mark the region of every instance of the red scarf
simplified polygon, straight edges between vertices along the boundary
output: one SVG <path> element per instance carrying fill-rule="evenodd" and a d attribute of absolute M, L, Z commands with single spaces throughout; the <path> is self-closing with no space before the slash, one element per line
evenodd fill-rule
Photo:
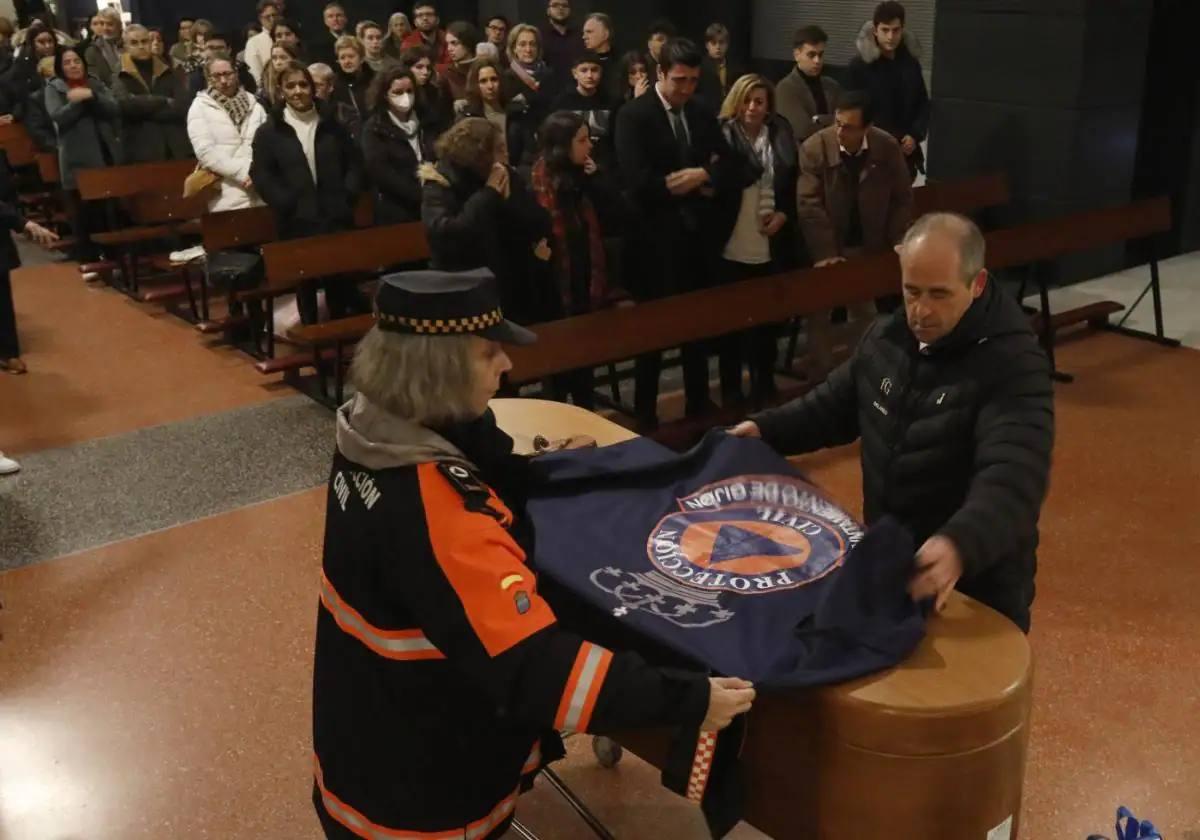
<path fill-rule="evenodd" d="M 571 269 L 565 217 L 558 207 L 557 191 L 547 169 L 544 157 L 539 157 L 532 170 L 531 183 L 536 200 L 549 213 L 552 223 L 552 249 L 560 295 L 566 312 L 571 313 Z M 589 291 L 590 309 L 602 308 L 610 304 L 605 254 L 598 217 L 590 200 L 585 194 L 580 198 L 579 211 L 588 231 L 591 271 Z"/>
<path fill-rule="evenodd" d="M 75 80 L 65 80 L 69 89 L 80 88 L 85 88 L 89 86 L 87 78 Z"/>

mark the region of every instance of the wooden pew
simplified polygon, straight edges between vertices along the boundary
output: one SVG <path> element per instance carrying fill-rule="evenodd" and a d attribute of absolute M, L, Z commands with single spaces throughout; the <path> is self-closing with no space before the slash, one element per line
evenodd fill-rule
<path fill-rule="evenodd" d="M 77 187 L 84 201 L 111 198 L 124 198 L 143 192 L 169 186 L 175 188 L 182 195 L 183 180 L 195 169 L 196 160 L 188 159 L 84 169 L 76 173 Z"/>
<path fill-rule="evenodd" d="M 429 258 L 429 249 L 423 224 L 415 222 L 270 243 L 262 248 L 266 278 L 262 288 L 238 294 L 240 300 L 266 300 L 269 322 L 273 299 L 294 292 L 304 283 L 342 275 L 377 275 L 397 266 L 422 262 Z M 290 372 L 321 361 L 322 353 L 308 351 L 286 357 L 265 359 L 255 366 L 262 373 Z M 273 356 L 273 323 L 268 323 L 268 356 Z M 335 375 L 341 383 L 340 365 Z M 337 357 L 336 351 L 329 356 Z"/>
<path fill-rule="evenodd" d="M 966 214 L 1008 203 L 1010 196 L 1007 178 L 1002 174 L 991 174 L 950 182 L 932 182 L 913 191 L 917 214 L 938 210 L 958 212 Z M 357 341 L 372 326 L 372 316 L 358 316 L 315 325 L 305 325 L 292 330 L 288 336 L 300 343 L 312 345 L 318 349 L 333 346 L 340 365 L 340 349 Z M 615 357 L 605 362 L 614 362 L 628 357 Z M 335 399 L 340 400 L 340 389 Z M 894 285 L 888 292 L 894 291 Z"/>
<path fill-rule="evenodd" d="M 996 173 L 951 181 L 930 181 L 914 190 L 914 218 L 930 212 L 955 212 L 967 215 L 983 210 L 1006 205 L 1010 202 L 1011 198 L 1007 177 L 1003 174 Z"/>
<path fill-rule="evenodd" d="M 516 383 L 537 381 L 549 375 L 624 358 L 762 324 L 777 322 L 781 316 L 800 316 L 893 293 L 901 281 L 897 255 L 888 252 L 820 269 L 805 269 L 639 304 L 627 309 L 602 311 L 534 326 L 540 341 L 527 347 L 514 347 L 508 350 L 514 366 L 509 378 Z M 1166 197 L 1135 202 L 1121 207 L 1089 211 L 987 233 L 987 265 L 990 270 L 1045 263 L 1073 253 L 1150 236 L 1170 229 L 1169 201 Z M 1073 321 L 1099 322 L 1122 306 L 1095 304 Z M 1050 327 L 1066 325 L 1068 319 L 1052 316 L 1041 321 Z M 1161 317 L 1155 339 L 1170 344 L 1178 343 L 1161 336 Z M 348 329 L 331 337 L 348 341 Z M 361 318 L 357 328 L 370 325 Z M 1142 337 L 1146 334 L 1121 330 Z"/>

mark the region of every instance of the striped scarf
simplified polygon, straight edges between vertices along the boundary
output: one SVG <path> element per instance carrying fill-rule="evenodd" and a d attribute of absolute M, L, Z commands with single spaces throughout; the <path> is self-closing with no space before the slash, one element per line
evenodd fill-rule
<path fill-rule="evenodd" d="M 774 188 L 774 155 L 770 137 L 769 126 L 764 125 L 755 139 L 750 140 L 739 122 L 736 126 L 752 152 L 757 158 L 762 170 L 759 180 L 759 217 L 769 216 L 775 212 L 776 206 L 776 198 Z"/>

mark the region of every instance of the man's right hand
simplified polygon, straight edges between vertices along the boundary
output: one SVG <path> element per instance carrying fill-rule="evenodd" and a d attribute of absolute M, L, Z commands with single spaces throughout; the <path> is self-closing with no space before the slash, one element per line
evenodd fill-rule
<path fill-rule="evenodd" d="M 814 264 L 814 268 L 822 268 L 834 265 L 840 263 L 846 262 L 845 258 L 840 256 L 836 256 L 818 261 Z"/>
<path fill-rule="evenodd" d="M 738 678 L 720 677 L 710 679 L 710 696 L 707 714 L 701 726 L 701 731 L 708 732 L 718 731 L 727 727 L 735 716 L 749 711 L 756 695 L 752 683 Z"/>
<path fill-rule="evenodd" d="M 732 436 L 744 438 L 762 438 L 761 430 L 756 422 L 747 420 L 740 423 L 728 430 L 728 434 Z"/>

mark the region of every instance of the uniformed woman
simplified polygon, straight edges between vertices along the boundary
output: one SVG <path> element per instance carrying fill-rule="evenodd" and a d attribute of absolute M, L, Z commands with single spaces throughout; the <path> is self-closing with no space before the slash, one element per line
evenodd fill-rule
<path fill-rule="evenodd" d="M 522 782 L 563 752 L 557 732 L 607 733 L 631 727 L 674 724 L 713 732 L 749 709 L 755 693 L 748 682 L 652 668 L 635 653 L 610 651 L 563 629 L 540 594 L 526 558 L 528 533 L 522 516 L 521 489 L 531 473 L 529 459 L 512 454 L 513 441 L 498 428 L 488 405 L 511 364 L 501 344 L 533 342 L 533 334 L 503 318 L 496 281 L 486 269 L 463 273 L 411 272 L 384 277 L 377 296 L 377 323 L 359 344 L 351 373 L 358 395 L 338 411 L 336 452 L 329 485 L 314 674 L 315 805 L 327 836 L 494 838 L 508 829 Z"/>

